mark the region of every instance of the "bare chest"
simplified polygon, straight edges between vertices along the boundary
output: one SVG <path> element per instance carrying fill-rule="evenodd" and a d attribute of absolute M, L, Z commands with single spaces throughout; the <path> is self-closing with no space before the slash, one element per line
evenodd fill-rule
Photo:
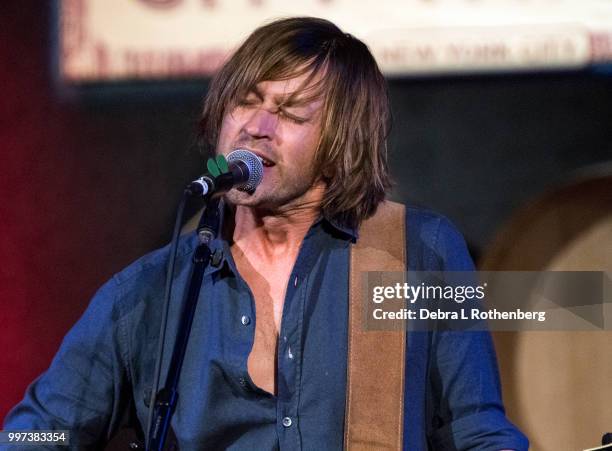
<path fill-rule="evenodd" d="M 249 287 L 254 298 L 256 315 L 253 347 L 248 358 L 248 372 L 254 384 L 271 393 L 276 393 L 276 381 L 277 359 L 278 337 L 280 332 L 284 301 L 289 277 L 293 265 L 285 261 L 269 265 L 260 265 L 256 268 L 245 262 L 241 264 L 237 262 L 238 270 Z"/>

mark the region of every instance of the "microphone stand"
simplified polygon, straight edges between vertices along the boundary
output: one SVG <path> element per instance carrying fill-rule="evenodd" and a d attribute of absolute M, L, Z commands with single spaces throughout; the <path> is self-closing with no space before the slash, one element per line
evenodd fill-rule
<path fill-rule="evenodd" d="M 170 423 L 178 398 L 178 393 L 177 389 L 182 365 L 184 358 L 197 304 L 204 272 L 210 263 L 212 257 L 209 242 L 218 235 L 220 219 L 219 210 L 219 197 L 207 199 L 207 204 L 200 220 L 197 232 L 200 243 L 193 254 L 193 265 L 191 277 L 178 328 L 177 339 L 175 343 L 165 384 L 163 388 L 154 396 L 153 417 L 150 421 L 146 449 L 148 451 L 162 451 L 170 428 Z"/>

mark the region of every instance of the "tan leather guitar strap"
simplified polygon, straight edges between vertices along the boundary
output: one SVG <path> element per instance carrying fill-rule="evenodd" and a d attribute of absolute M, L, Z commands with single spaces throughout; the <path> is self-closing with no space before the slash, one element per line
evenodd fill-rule
<path fill-rule="evenodd" d="M 354 451 L 371 450 L 401 450 L 403 445 L 403 410 L 406 336 L 404 331 L 365 331 L 363 327 L 364 318 L 365 286 L 364 271 L 387 271 L 406 272 L 405 217 L 404 205 L 386 202 L 379 206 L 376 214 L 361 224 L 358 241 L 352 246 L 350 258 L 347 383 L 344 445 L 346 450 Z"/>

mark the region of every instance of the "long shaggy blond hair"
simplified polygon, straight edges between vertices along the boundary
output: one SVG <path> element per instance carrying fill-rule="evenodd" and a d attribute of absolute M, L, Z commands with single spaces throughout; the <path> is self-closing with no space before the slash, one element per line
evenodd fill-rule
<path fill-rule="evenodd" d="M 390 113 L 386 82 L 366 45 L 351 35 L 344 33 L 330 21 L 316 18 L 300 17 L 278 20 L 256 29 L 223 66 L 213 79 L 206 97 L 200 124 L 200 135 L 208 153 L 214 152 L 224 115 L 236 106 L 237 101 L 243 97 L 260 82 L 283 80 L 309 73 L 309 81 L 320 75 L 312 96 L 324 99 L 320 142 L 315 155 L 315 169 L 327 186 L 321 206 L 322 214 L 355 228 L 360 222 L 373 214 L 391 186 L 387 160 L 387 146 L 386 141 L 390 126 Z"/>

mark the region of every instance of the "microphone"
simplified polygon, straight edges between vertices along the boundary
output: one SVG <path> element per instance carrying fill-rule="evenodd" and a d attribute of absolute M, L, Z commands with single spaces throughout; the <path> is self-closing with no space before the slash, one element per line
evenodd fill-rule
<path fill-rule="evenodd" d="M 209 197 L 215 195 L 220 195 L 234 188 L 247 192 L 252 193 L 261 182 L 263 177 L 263 165 L 259 157 L 247 150 L 242 149 L 238 149 L 231 152 L 227 157 L 229 171 L 216 177 L 209 174 L 204 175 L 190 183 L 186 189 L 187 193 L 193 196 Z"/>

